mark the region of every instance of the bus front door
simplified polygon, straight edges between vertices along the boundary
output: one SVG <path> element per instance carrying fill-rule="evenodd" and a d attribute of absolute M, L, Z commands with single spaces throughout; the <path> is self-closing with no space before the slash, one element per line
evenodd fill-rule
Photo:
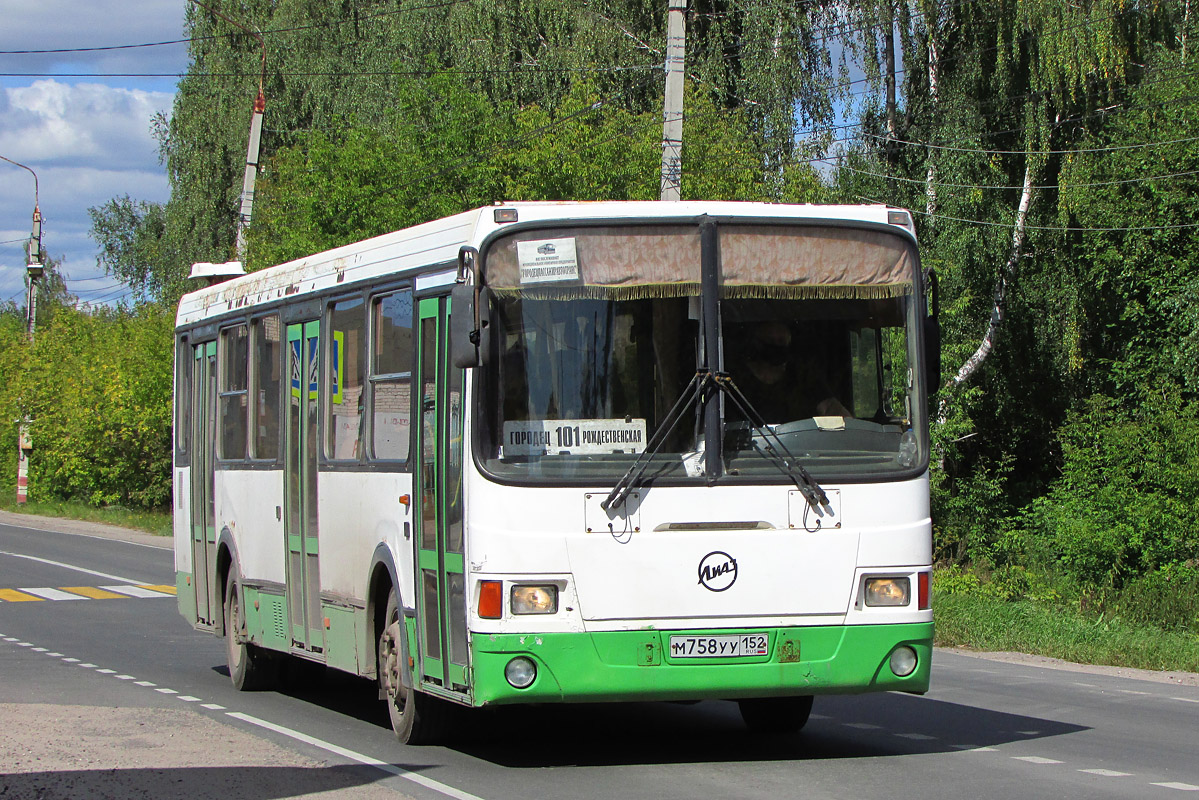
<path fill-rule="evenodd" d="M 287 572 L 286 579 L 292 648 L 315 653 L 324 653 L 324 630 L 321 622 L 317 500 L 318 404 L 319 387 L 317 367 L 320 342 L 318 320 L 287 325 L 289 387 L 286 415 L 284 450 L 285 468 L 284 516 L 287 545 Z"/>
<path fill-rule="evenodd" d="M 217 350 L 215 341 L 194 345 L 193 352 L 192 377 L 191 440 L 194 444 L 191 478 L 191 499 L 192 581 L 195 594 L 197 622 L 212 629 L 222 618 L 223 598 L 214 582 L 217 553 L 214 500 L 217 378 Z"/>
<path fill-rule="evenodd" d="M 424 686 L 438 688 L 462 696 L 470 696 L 467 678 L 468 644 L 466 621 L 463 517 L 462 508 L 463 454 L 462 417 L 463 370 L 449 366 L 447 352 L 449 297 L 420 299 L 418 333 L 420 414 L 417 428 L 419 461 L 416 494 L 419 499 L 416 585 L 420 650 L 420 680 Z"/>

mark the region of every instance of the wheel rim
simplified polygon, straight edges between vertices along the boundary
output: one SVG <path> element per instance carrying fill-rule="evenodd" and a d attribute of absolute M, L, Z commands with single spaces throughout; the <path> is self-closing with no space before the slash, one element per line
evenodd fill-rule
<path fill-rule="evenodd" d="M 402 715 L 405 709 L 406 701 L 405 693 L 401 689 L 401 682 L 399 678 L 400 656 L 397 645 L 399 638 L 399 625 L 398 618 L 390 621 L 384 630 L 380 640 L 380 671 L 386 697 L 392 709 L 397 713 Z"/>
<path fill-rule="evenodd" d="M 231 671 L 235 671 L 240 668 L 243 655 L 243 649 L 239 637 L 241 630 L 240 608 L 235 587 L 230 594 L 229 605 L 229 620 L 226 634 L 228 638 L 228 658 Z"/>

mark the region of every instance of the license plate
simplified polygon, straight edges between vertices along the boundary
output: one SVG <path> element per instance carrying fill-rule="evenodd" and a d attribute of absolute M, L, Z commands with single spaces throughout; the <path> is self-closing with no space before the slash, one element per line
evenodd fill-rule
<path fill-rule="evenodd" d="M 684 635 L 670 636 L 670 656 L 674 658 L 734 658 L 768 656 L 768 637 L 764 634 L 738 634 L 732 635 L 688 636 Z"/>

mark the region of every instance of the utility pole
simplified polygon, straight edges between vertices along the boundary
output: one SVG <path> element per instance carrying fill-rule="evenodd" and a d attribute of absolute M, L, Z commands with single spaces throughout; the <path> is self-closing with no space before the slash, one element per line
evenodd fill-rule
<path fill-rule="evenodd" d="M 260 82 L 252 113 L 241 199 L 237 228 L 236 247 L 236 258 L 244 263 L 245 257 L 246 233 L 251 221 L 256 179 L 259 157 L 262 124 L 265 107 L 264 89 L 266 57 L 265 42 L 262 35 L 197 0 L 191 0 L 194 4 L 254 37 L 258 42 L 261 49 L 261 59 Z"/>
<path fill-rule="evenodd" d="M 34 177 L 35 187 L 35 206 L 32 218 L 32 227 L 27 268 L 28 285 L 27 306 L 27 335 L 31 345 L 35 336 L 38 283 L 44 271 L 41 253 L 41 232 L 42 218 L 40 213 L 38 180 L 36 174 L 32 168 L 0 155 L 0 159 L 28 171 Z M 32 449 L 29 427 L 30 419 L 26 416 L 19 421 L 18 443 L 17 504 L 22 505 L 27 502 L 28 486 L 28 451 Z"/>
<path fill-rule="evenodd" d="M 679 201 L 681 192 L 681 155 L 683 128 L 683 111 L 685 44 L 685 20 L 686 0 L 669 0 L 667 27 L 666 85 L 665 92 L 660 199 L 664 201 Z"/>

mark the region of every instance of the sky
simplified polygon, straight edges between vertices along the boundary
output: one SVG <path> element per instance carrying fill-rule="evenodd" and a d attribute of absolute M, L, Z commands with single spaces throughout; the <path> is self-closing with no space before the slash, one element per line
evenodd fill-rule
<path fill-rule="evenodd" d="M 88 209 L 126 195 L 135 200 L 166 202 L 170 190 L 150 122 L 157 112 L 170 113 L 177 81 L 187 66 L 187 44 L 69 53 L 16 53 L 12 51 L 78 49 L 181 40 L 187 0 L 44 0 L 0 0 L 0 155 L 29 167 L 37 174 L 38 200 L 43 219 L 43 253 L 61 261 L 68 290 L 83 302 L 109 304 L 129 297 L 129 291 L 97 265 Z M 12 300 L 24 306 L 25 245 L 30 235 L 35 198 L 34 175 L 0 159 L 0 304 Z M 125 77 L 163 74 L 168 77 Z"/>

